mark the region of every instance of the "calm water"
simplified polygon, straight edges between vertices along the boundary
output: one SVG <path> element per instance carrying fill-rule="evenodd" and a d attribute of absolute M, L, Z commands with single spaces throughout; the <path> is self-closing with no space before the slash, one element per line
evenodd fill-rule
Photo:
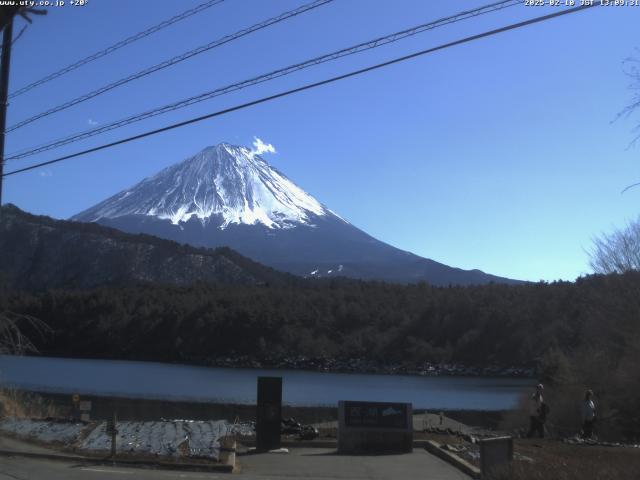
<path fill-rule="evenodd" d="M 254 404 L 256 400 L 256 380 L 258 376 L 283 376 L 283 400 L 286 404 L 302 406 L 336 405 L 338 400 L 357 400 L 411 402 L 414 408 L 441 409 L 468 409 L 497 410 L 513 408 L 521 394 L 529 389 L 534 381 L 529 379 L 461 377 L 426 377 L 395 375 L 345 374 L 300 371 L 215 368 L 145 362 L 67 359 L 40 357 L 0 356 L 0 385 L 47 392 L 89 394 L 96 395 L 245 404 Z"/>

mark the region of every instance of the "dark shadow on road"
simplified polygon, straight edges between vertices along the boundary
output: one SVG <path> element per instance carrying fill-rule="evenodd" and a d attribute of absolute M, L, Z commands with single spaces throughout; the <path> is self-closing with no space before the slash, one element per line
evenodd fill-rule
<path fill-rule="evenodd" d="M 353 457 L 384 457 L 393 456 L 408 455 L 411 453 L 400 453 L 396 452 L 384 453 L 339 453 L 336 451 L 329 452 L 309 453 L 303 453 L 298 456 L 330 456 Z"/>

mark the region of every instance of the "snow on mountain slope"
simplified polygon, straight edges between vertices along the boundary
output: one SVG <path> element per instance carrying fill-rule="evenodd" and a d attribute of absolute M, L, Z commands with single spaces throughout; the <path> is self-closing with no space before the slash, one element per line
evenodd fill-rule
<path fill-rule="evenodd" d="M 170 221 L 174 226 L 196 217 L 205 225 L 213 219 L 220 222 L 219 228 L 224 229 L 232 224 L 263 225 L 271 229 L 287 229 L 299 224 L 312 225 L 312 216 L 334 215 L 332 212 L 249 149 L 223 143 L 215 146 L 206 148 L 196 155 L 182 162 L 164 169 L 157 174 L 73 217 L 74 220 L 95 221 L 105 218 L 111 219 L 128 215 L 144 215 Z"/>

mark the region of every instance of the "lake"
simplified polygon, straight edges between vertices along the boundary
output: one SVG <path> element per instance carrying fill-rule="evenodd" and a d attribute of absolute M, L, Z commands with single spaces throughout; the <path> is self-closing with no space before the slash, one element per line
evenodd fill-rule
<path fill-rule="evenodd" d="M 436 409 L 501 410 L 514 408 L 520 396 L 530 390 L 535 381 L 531 379 L 512 378 L 461 377 L 326 373 L 295 370 L 239 369 L 128 361 L 74 359 L 38 357 L 0 356 L 0 386 L 52 393 L 72 393 L 135 398 L 242 404 L 256 404 L 256 380 L 258 376 L 281 376 L 283 380 L 283 403 L 294 406 L 335 406 L 339 400 L 353 400 L 411 402 L 414 409 Z"/>

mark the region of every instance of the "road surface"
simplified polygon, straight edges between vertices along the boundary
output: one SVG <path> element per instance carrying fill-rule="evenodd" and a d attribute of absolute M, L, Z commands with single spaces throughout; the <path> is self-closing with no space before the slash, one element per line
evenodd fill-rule
<path fill-rule="evenodd" d="M 133 479 L 150 480 L 179 479 L 192 480 L 201 479 L 212 480 L 217 479 L 236 480 L 289 480 L 299 478 L 307 480 L 356 479 L 384 480 L 393 479 L 468 480 L 468 477 L 451 466 L 423 450 L 418 449 L 411 455 L 354 456 L 336 455 L 334 451 L 327 449 L 292 449 L 289 454 L 260 454 L 239 457 L 240 473 L 234 474 L 174 471 L 86 464 L 80 461 L 74 462 L 0 456 L 0 480 L 122 480 Z"/>

